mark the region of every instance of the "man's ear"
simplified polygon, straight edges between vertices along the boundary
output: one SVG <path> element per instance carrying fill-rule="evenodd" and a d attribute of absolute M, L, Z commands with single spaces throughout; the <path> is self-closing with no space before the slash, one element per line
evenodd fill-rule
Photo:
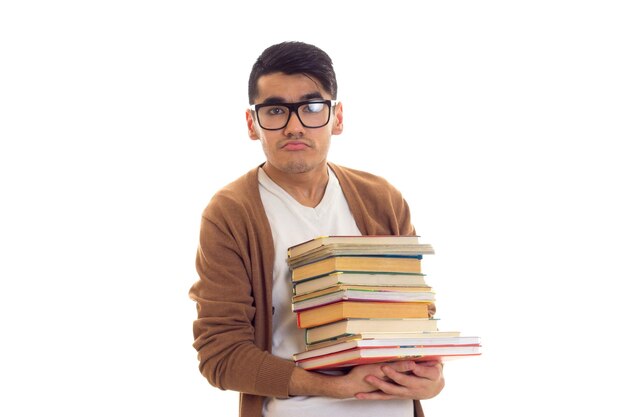
<path fill-rule="evenodd" d="M 259 138 L 255 128 L 254 118 L 250 109 L 246 109 L 246 121 L 248 129 L 248 134 L 251 140 L 258 140 Z"/>
<path fill-rule="evenodd" d="M 334 112 L 332 132 L 333 135 L 338 135 L 342 133 L 343 129 L 343 111 L 342 104 L 343 103 L 339 102 L 335 105 Z"/>

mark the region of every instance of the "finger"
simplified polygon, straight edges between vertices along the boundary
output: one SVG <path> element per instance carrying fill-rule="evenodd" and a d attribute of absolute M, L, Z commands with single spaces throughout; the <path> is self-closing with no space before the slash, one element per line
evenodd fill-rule
<path fill-rule="evenodd" d="M 426 361 L 420 361 L 415 363 L 420 364 L 426 366 L 436 366 L 440 365 L 443 366 L 443 363 L 439 360 L 430 360 Z"/>
<path fill-rule="evenodd" d="M 442 374 L 436 374 L 440 371 L 440 367 L 432 366 L 426 366 L 421 368 L 436 376 L 432 379 L 412 374 L 399 373 L 389 366 L 383 366 L 382 370 L 394 383 L 391 388 L 386 388 L 389 386 L 378 383 L 377 388 L 383 392 L 405 398 L 422 399 L 432 398 L 442 390 L 445 384 Z M 419 366 L 416 365 L 416 372 L 419 372 Z"/>
<path fill-rule="evenodd" d="M 364 393 L 356 393 L 355 398 L 362 400 L 387 400 L 398 399 L 398 397 L 383 392 L 377 391 L 372 391 L 374 392 Z"/>
<path fill-rule="evenodd" d="M 442 374 L 442 368 L 441 363 L 429 364 L 416 363 L 412 370 L 411 370 L 414 375 L 419 377 L 424 378 L 431 380 L 435 380 L 441 378 Z"/>
<path fill-rule="evenodd" d="M 399 372 L 411 372 L 415 369 L 416 365 L 420 365 L 434 367 L 439 366 L 443 367 L 442 361 L 436 360 L 432 360 L 421 362 L 417 362 L 413 360 L 401 360 L 403 361 L 390 362 L 384 365 L 389 366 Z"/>
<path fill-rule="evenodd" d="M 385 381 L 373 376 L 369 376 L 364 380 L 368 383 L 376 388 L 382 392 L 394 396 L 402 397 L 406 397 L 411 394 L 409 390 L 404 386 L 399 385 L 393 382 L 389 382 Z M 394 371 L 392 371 L 399 375 L 404 375 Z M 410 378 L 416 378 L 414 377 L 407 377 Z"/>
<path fill-rule="evenodd" d="M 421 381 L 423 377 L 417 376 L 417 378 L 421 378 L 416 380 L 416 375 L 414 375 L 415 371 L 411 373 L 407 374 L 403 372 L 399 372 L 391 366 L 383 366 L 382 369 L 387 378 L 399 385 L 405 387 L 415 386 L 416 381 Z M 417 365 L 413 363 L 413 367 L 416 369 Z"/>
<path fill-rule="evenodd" d="M 393 369 L 399 372 L 412 372 L 416 365 L 414 361 L 410 360 L 405 360 L 403 361 L 392 362 L 384 365 L 390 367 Z"/>

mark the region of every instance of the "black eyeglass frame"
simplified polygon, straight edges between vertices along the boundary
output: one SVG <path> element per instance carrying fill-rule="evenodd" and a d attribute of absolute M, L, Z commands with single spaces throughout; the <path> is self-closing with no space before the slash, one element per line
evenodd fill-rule
<path fill-rule="evenodd" d="M 293 103 L 286 103 L 282 102 L 276 103 L 269 103 L 255 104 L 250 106 L 249 109 L 255 112 L 257 121 L 260 127 L 265 130 L 274 131 L 284 129 L 288 124 L 292 114 L 294 112 L 303 127 L 312 129 L 315 128 L 320 128 L 326 126 L 330 120 L 330 118 L 333 108 L 337 105 L 337 100 L 322 100 L 314 99 L 316 100 L 311 100 Z M 325 123 L 319 126 L 314 126 L 314 127 L 306 125 L 302 120 L 298 112 L 298 108 L 303 105 L 310 104 L 316 104 L 323 103 L 329 107 L 328 117 Z M 276 128 L 267 128 L 262 125 L 258 113 L 258 109 L 265 107 L 270 107 L 273 106 L 280 106 L 288 108 L 289 113 L 285 123 L 282 127 Z"/>

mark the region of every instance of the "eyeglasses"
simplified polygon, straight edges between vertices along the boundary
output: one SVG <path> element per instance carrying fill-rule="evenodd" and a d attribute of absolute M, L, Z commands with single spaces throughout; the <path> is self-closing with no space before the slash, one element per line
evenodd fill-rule
<path fill-rule="evenodd" d="M 250 106 L 250 110 L 254 111 L 257 116 L 257 120 L 261 128 L 268 130 L 279 130 L 284 128 L 288 123 L 291 116 L 292 112 L 296 114 L 303 127 L 308 128 L 319 128 L 327 125 L 330 119 L 331 108 L 336 105 L 336 100 L 315 100 L 293 103 L 258 104 Z"/>

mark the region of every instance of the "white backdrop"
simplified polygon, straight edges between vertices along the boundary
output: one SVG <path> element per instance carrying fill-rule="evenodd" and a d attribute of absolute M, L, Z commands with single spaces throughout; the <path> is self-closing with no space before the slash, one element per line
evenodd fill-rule
<path fill-rule="evenodd" d="M 626 74 L 624 12 L 617 1 L 495 1 L 383 2 L 226 2 L 106 1 L 7 1 L 0 4 L 0 224 L 1 416 L 191 415 L 236 416 L 237 395 L 210 387 L 198 372 L 190 328 L 196 310 L 186 293 L 196 278 L 194 263 L 200 213 L 216 190 L 264 160 L 259 143 L 247 139 L 244 119 L 250 66 L 265 47 L 284 40 L 301 40 L 318 45 L 334 58 L 345 115 L 345 132 L 334 138 L 329 160 L 384 176 L 406 195 L 421 241 L 433 244 L 437 253 L 423 262 L 437 293 L 441 328 L 484 337 L 484 355 L 446 365 L 447 387 L 440 396 L 424 403 L 428 416 L 624 415 L 619 379 L 626 369 L 618 341 L 625 316 L 620 292 L 624 279 L 624 213 Z"/>

